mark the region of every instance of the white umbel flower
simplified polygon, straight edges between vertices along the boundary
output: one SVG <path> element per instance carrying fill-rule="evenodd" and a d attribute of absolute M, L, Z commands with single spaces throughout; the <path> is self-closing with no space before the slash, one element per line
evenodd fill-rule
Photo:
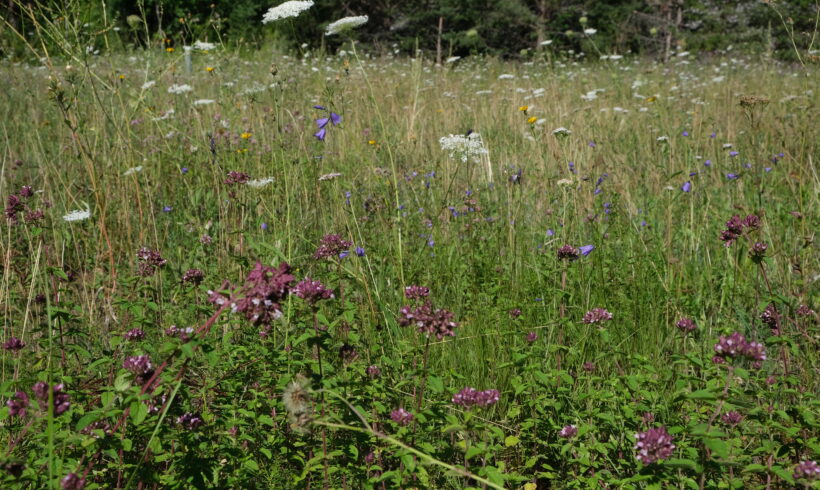
<path fill-rule="evenodd" d="M 142 91 L 143 90 L 146 90 L 152 87 L 156 84 L 156 81 L 151 80 L 146 82 L 141 86 Z"/>
<path fill-rule="evenodd" d="M 466 163 L 469 159 L 477 163 L 483 155 L 487 155 L 488 151 L 483 142 L 479 133 L 474 132 L 466 136 L 464 135 L 456 135 L 452 134 L 448 136 L 440 138 L 440 143 L 442 150 L 448 152 L 451 158 L 457 158 Z"/>
<path fill-rule="evenodd" d="M 304 11 L 312 7 L 315 3 L 311 0 L 305 1 L 287 1 L 277 6 L 271 8 L 264 14 L 262 23 L 265 24 L 282 19 L 295 17 L 299 15 Z"/>
<path fill-rule="evenodd" d="M 253 188 L 262 188 L 275 181 L 273 177 L 268 177 L 261 179 L 247 181 L 246 185 Z"/>
<path fill-rule="evenodd" d="M 341 173 L 333 172 L 335 173 L 330 173 L 320 176 L 318 180 L 321 181 L 325 181 L 332 180 L 338 177 L 342 176 L 342 174 Z"/>
<path fill-rule="evenodd" d="M 560 127 L 555 129 L 551 132 L 555 135 L 562 135 L 566 136 L 571 134 L 570 130 L 564 127 Z"/>
<path fill-rule="evenodd" d="M 168 93 L 175 94 L 182 94 L 187 93 L 193 91 L 193 87 L 187 84 L 183 84 L 179 85 L 175 84 L 168 88 Z"/>
<path fill-rule="evenodd" d="M 74 210 L 63 216 L 63 220 L 67 222 L 83 221 L 87 219 L 91 216 L 90 209 L 84 210 Z"/>
<path fill-rule="evenodd" d="M 216 47 L 217 46 L 213 43 L 206 42 L 200 41 L 195 41 L 195 42 L 192 47 L 197 50 L 206 51 L 210 51 L 215 49 Z"/>
<path fill-rule="evenodd" d="M 368 16 L 352 16 L 340 19 L 328 25 L 326 31 L 326 35 L 332 35 L 350 29 L 358 27 L 368 22 Z"/>
<path fill-rule="evenodd" d="M 193 105 L 197 106 L 204 105 L 209 105 L 215 103 L 215 100 L 211 99 L 198 99 L 193 102 Z"/>
<path fill-rule="evenodd" d="M 137 166 L 128 169 L 121 175 L 126 176 L 128 176 L 142 171 L 143 167 L 141 166 Z"/>
<path fill-rule="evenodd" d="M 588 28 L 584 30 L 584 34 L 585 34 L 589 36 L 594 35 L 596 32 L 597 34 L 597 29 L 592 28 Z"/>

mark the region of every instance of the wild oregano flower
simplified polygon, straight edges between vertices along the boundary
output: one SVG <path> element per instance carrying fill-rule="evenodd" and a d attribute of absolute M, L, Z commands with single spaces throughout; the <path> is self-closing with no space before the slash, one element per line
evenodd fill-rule
<path fill-rule="evenodd" d="M 452 403 L 462 406 L 466 408 L 471 408 L 475 406 L 482 407 L 486 407 L 494 404 L 498 402 L 500 398 L 500 391 L 493 389 L 479 391 L 471 387 L 465 387 L 453 396 Z"/>
<path fill-rule="evenodd" d="M 405 296 L 408 300 L 412 300 L 419 299 L 429 296 L 430 291 L 429 288 L 416 285 L 412 285 L 406 287 L 404 292 Z"/>
<path fill-rule="evenodd" d="M 182 283 L 190 283 L 194 285 L 198 285 L 202 282 L 204 278 L 204 274 L 202 270 L 194 268 L 195 269 L 190 269 L 185 272 L 182 277 Z"/>
<path fill-rule="evenodd" d="M 134 375 L 137 382 L 141 385 L 148 381 L 154 372 L 153 366 L 149 355 L 140 355 L 138 356 L 130 356 L 125 359 L 123 363 L 123 367 Z"/>
<path fill-rule="evenodd" d="M 53 400 L 53 412 L 55 416 L 60 415 L 65 412 L 70 408 L 70 403 L 68 394 L 63 392 L 64 386 L 61 382 L 60 384 L 56 384 L 51 388 Z M 32 389 L 41 407 L 47 407 L 49 398 L 49 385 L 45 382 L 41 381 L 34 384 Z"/>
<path fill-rule="evenodd" d="M 337 234 L 327 234 L 320 240 L 320 244 L 319 246 L 314 254 L 314 258 L 317 260 L 330 257 L 337 257 L 341 252 L 346 251 L 352 246 L 352 242 L 346 240 Z"/>
<path fill-rule="evenodd" d="M 737 239 L 743 235 L 745 231 L 753 231 L 759 229 L 761 222 L 760 218 L 755 215 L 749 215 L 745 218 L 741 219 L 739 215 L 733 215 L 726 223 L 726 229 L 721 232 L 720 237 L 726 247 L 730 247 Z"/>
<path fill-rule="evenodd" d="M 15 353 L 19 351 L 24 348 L 26 344 L 18 338 L 12 336 L 2 345 L 3 349 Z"/>
<path fill-rule="evenodd" d="M 408 425 L 414 419 L 414 415 L 406 410 L 402 407 L 399 407 L 391 412 L 390 416 L 392 421 L 399 425 L 404 426 Z"/>
<path fill-rule="evenodd" d="M 250 176 L 247 173 L 235 171 L 231 171 L 227 173 L 227 177 L 224 182 L 228 185 L 232 185 L 245 184 L 250 180 Z"/>
<path fill-rule="evenodd" d="M 134 328 L 126 332 L 123 337 L 128 341 L 136 341 L 143 340 L 146 335 L 144 331 L 138 328 Z"/>
<path fill-rule="evenodd" d="M 646 465 L 662 460 L 669 459 L 676 447 L 673 443 L 673 439 L 668 433 L 666 427 L 660 427 L 656 428 L 652 428 L 644 432 L 635 434 L 636 442 L 634 448 L 636 451 L 636 459 Z"/>
<path fill-rule="evenodd" d="M 676 327 L 680 330 L 685 333 L 690 333 L 697 329 L 697 326 L 694 321 L 690 318 L 686 317 L 682 317 L 676 324 Z"/>
<path fill-rule="evenodd" d="M 9 409 L 9 416 L 13 417 L 17 416 L 23 418 L 25 417 L 30 406 L 30 400 L 26 392 L 22 391 L 17 391 L 15 395 L 6 402 Z"/>
<path fill-rule="evenodd" d="M 200 415 L 189 412 L 187 412 L 180 416 L 176 420 L 177 424 L 181 426 L 187 430 L 195 430 L 199 428 L 204 422 Z"/>
<path fill-rule="evenodd" d="M 86 479 L 81 477 L 75 473 L 72 472 L 63 477 L 60 482 L 61 488 L 63 490 L 80 490 L 84 488 L 86 484 Z"/>
<path fill-rule="evenodd" d="M 768 244 L 761 242 L 756 242 L 749 250 L 749 255 L 753 262 L 757 263 L 757 264 L 761 263 L 766 256 L 766 252 L 768 248 Z"/>
<path fill-rule="evenodd" d="M 743 420 L 743 416 L 738 412 L 733 410 L 734 411 L 729 411 L 725 413 L 721 416 L 721 420 L 727 425 L 731 427 L 735 427 Z"/>
<path fill-rule="evenodd" d="M 716 354 L 713 358 L 713 362 L 720 364 L 724 363 L 729 359 L 745 358 L 752 361 L 754 367 L 758 368 L 762 365 L 762 361 L 766 360 L 766 352 L 764 346 L 757 342 L 751 342 L 747 341 L 746 337 L 738 332 L 735 332 L 727 336 L 720 336 L 718 343 L 713 347 Z"/>
<path fill-rule="evenodd" d="M 594 308 L 585 314 L 582 321 L 586 324 L 604 323 L 612 319 L 613 315 L 604 308 Z"/>
<path fill-rule="evenodd" d="M 446 336 L 455 336 L 455 329 L 459 324 L 453 320 L 454 314 L 444 309 L 434 308 L 431 302 L 427 301 L 424 304 L 414 307 L 408 305 L 401 308 L 398 322 L 400 326 L 406 326 L 415 325 L 418 329 L 418 331 L 427 335 L 435 335 L 439 341 Z"/>
<path fill-rule="evenodd" d="M 282 315 L 282 309 L 280 304 L 290 292 L 291 284 L 296 278 L 290 274 L 291 266 L 285 262 L 280 263 L 278 267 L 264 266 L 258 261 L 255 266 L 249 273 L 245 283 L 238 294 L 243 295 L 231 304 L 232 313 L 241 313 L 252 323 L 256 326 L 269 326 Z M 210 290 L 208 301 L 217 306 L 222 306 L 230 299 L 224 292 Z M 223 290 L 232 289 L 231 283 L 225 281 L 222 286 Z"/>
<path fill-rule="evenodd" d="M 559 248 L 557 252 L 557 256 L 559 260 L 566 260 L 571 261 L 575 260 L 579 258 L 579 250 L 572 246 L 567 244 Z"/>
<path fill-rule="evenodd" d="M 805 460 L 800 463 L 794 468 L 793 477 L 796 480 L 814 481 L 820 479 L 820 466 L 815 460 Z"/>
<path fill-rule="evenodd" d="M 306 277 L 293 288 L 292 292 L 298 297 L 304 300 L 310 305 L 314 305 L 319 301 L 325 299 L 329 299 L 334 297 L 333 291 L 325 287 L 320 281 L 311 279 L 310 277 Z"/>
<path fill-rule="evenodd" d="M 761 312 L 760 317 L 761 321 L 767 326 L 768 326 L 774 335 L 780 335 L 780 324 L 781 316 L 773 302 L 771 303 Z"/>
<path fill-rule="evenodd" d="M 138 271 L 138 275 L 145 277 L 154 275 L 158 269 L 166 265 L 167 260 L 162 258 L 159 252 L 143 246 L 136 254 L 139 262 Z"/>
<path fill-rule="evenodd" d="M 573 438 L 577 435 L 578 431 L 577 427 L 574 424 L 565 426 L 559 431 L 558 436 L 562 438 L 569 439 Z"/>

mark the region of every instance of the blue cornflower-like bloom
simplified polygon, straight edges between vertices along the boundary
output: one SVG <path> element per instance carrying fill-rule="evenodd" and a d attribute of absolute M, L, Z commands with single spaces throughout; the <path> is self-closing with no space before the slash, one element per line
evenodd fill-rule
<path fill-rule="evenodd" d="M 710 162 L 712 161 L 708 159 L 704 162 L 704 166 L 709 167 L 710 167 L 712 162 Z"/>
<path fill-rule="evenodd" d="M 729 154 L 730 157 L 735 157 L 739 155 L 739 152 L 735 151 L 730 151 Z"/>
<path fill-rule="evenodd" d="M 733 180 L 739 178 L 739 175 L 732 173 L 727 173 L 726 176 L 728 179 Z"/>
<path fill-rule="evenodd" d="M 680 188 L 682 191 L 687 193 L 691 191 L 691 183 L 690 181 L 686 181 Z"/>
<path fill-rule="evenodd" d="M 584 256 L 588 256 L 595 248 L 595 246 L 593 245 L 586 245 L 578 248 L 580 254 Z"/>
<path fill-rule="evenodd" d="M 365 256 L 365 252 L 364 248 L 360 247 L 356 247 L 355 252 L 358 257 L 362 257 Z"/>

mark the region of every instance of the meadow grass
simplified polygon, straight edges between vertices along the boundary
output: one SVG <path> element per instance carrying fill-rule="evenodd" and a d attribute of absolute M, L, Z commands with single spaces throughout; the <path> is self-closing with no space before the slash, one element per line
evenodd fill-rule
<path fill-rule="evenodd" d="M 4 223 L 1 244 L 3 343 L 15 336 L 27 344 L 22 352 L 3 351 L 4 400 L 38 380 L 63 381 L 72 397 L 71 423 L 49 414 L 48 443 L 61 445 L 55 460 L 42 461 L 43 441 L 4 408 L 1 416 L 11 444 L 6 457 L 27 463 L 21 485 L 42 486 L 74 471 L 99 485 L 258 486 L 300 485 L 461 487 L 472 483 L 465 475 L 416 464 L 418 455 L 374 437 L 380 431 L 497 485 L 626 485 L 776 485 L 790 483 L 792 465 L 817 456 L 817 315 L 797 315 L 799 305 L 817 306 L 818 147 L 817 71 L 727 55 L 704 59 L 683 58 L 665 65 L 639 59 L 583 63 L 543 59 L 524 64 L 477 57 L 438 67 L 423 59 L 257 53 L 249 55 L 219 50 L 193 53 L 190 73 L 181 52 L 50 58 L 42 64 L 2 62 L 6 93 L 0 103 L 3 146 L 0 194 L 6 199 L 28 184 L 34 192 L 27 205 L 44 211 L 44 219 Z M 288 262 L 297 281 L 309 275 L 334 288 L 334 297 L 315 308 L 290 294 L 282 303 L 283 317 L 262 335 L 239 315 L 223 314 L 189 350 L 184 342 L 167 346 L 166 328 L 202 325 L 215 312 L 205 299 L 227 279 L 240 286 L 257 260 L 266 265 Z M 291 430 L 280 395 L 299 372 L 312 378 L 317 401 L 323 388 L 339 394 L 378 427 L 358 437 L 330 429 L 359 424 L 347 406 L 322 397 L 312 436 Z M 729 396 L 730 384 L 711 361 L 719 337 L 736 331 L 766 344 L 768 358 L 759 371 L 737 375 L 747 402 Z M 427 337 L 399 324 L 406 286 L 429 286 L 434 304 L 455 314 L 455 337 Z M 121 367 L 125 356 L 149 352 L 156 368 L 168 354 L 179 358 L 162 372 L 165 392 L 186 395 L 155 414 Z M 677 466 L 637 466 L 631 449 L 645 412 L 671 428 L 678 447 Z M 756 424 L 742 438 L 708 432 L 722 408 L 734 400 Z M 463 386 L 500 390 L 500 401 L 476 415 L 449 402 Z M 465 161 L 442 150 L 440 137 L 478 132 L 488 153 Z M 181 441 L 168 411 L 200 413 L 214 437 Z M 719 237 L 732 215 L 761 217 L 760 229 L 727 248 Z M 337 234 L 352 243 L 347 257 L 316 260 L 313 254 L 326 234 Z M 156 249 L 166 261 L 155 274 L 139 274 L 137 250 Z M 389 430 L 389 412 L 403 405 L 420 423 Z M 774 335 L 758 315 L 772 302 L 782 317 L 781 335 Z M 592 252 L 573 261 L 559 260 L 555 252 L 564 245 L 594 245 Z M 578 443 L 568 449 L 556 431 L 569 423 L 582 428 Z M 226 183 L 230 171 L 273 181 L 259 186 Z M 82 433 L 78 419 L 110 424 L 97 439 Z M 332 111 L 342 117 L 319 141 L 316 121 Z M 603 324 L 582 323 L 585 312 L 600 307 L 613 313 Z M 761 265 L 746 256 L 755 241 L 769 244 Z M 162 451 L 178 437 L 188 456 L 158 456 Z M 189 268 L 205 273 L 200 287 L 179 282 Z M 697 331 L 685 336 L 674 325 L 684 316 L 695 320 Z M 135 327 L 147 334 L 141 344 L 126 343 L 122 336 Z M 63 214 L 88 209 L 89 219 L 65 222 Z M 247 436 L 223 435 L 247 418 Z M 370 364 L 382 368 L 378 383 L 363 374 Z M 130 414 L 135 435 L 114 423 Z M 378 463 L 360 462 L 372 445 Z M 788 426 L 783 435 L 769 435 L 774 423 Z M 193 90 L 176 95 L 167 89 L 185 84 Z M 35 471 L 47 465 L 52 481 Z M 219 462 L 230 453 L 240 464 Z M 325 404 L 341 413 L 334 422 Z"/>

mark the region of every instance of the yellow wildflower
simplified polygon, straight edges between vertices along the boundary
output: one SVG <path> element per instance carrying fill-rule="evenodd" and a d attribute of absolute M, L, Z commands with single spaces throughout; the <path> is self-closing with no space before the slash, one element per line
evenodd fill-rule
<path fill-rule="evenodd" d="M 646 102 L 647 102 L 651 103 L 656 101 L 658 97 L 652 96 L 645 98 Z"/>
<path fill-rule="evenodd" d="M 240 135 L 242 139 L 248 139 L 253 135 L 249 132 L 244 132 Z"/>
<path fill-rule="evenodd" d="M 120 80 L 124 80 L 125 79 L 125 75 L 124 74 L 120 74 L 119 77 Z"/>
<path fill-rule="evenodd" d="M 206 71 L 210 73 L 214 71 L 214 67 L 209 66 L 205 68 Z"/>
<path fill-rule="evenodd" d="M 530 117 L 529 117 L 527 121 L 530 124 L 534 124 L 537 120 L 538 119 L 534 116 Z"/>
<path fill-rule="evenodd" d="M 529 107 L 530 106 L 524 105 L 522 106 L 520 106 L 518 110 L 525 113 L 528 111 Z"/>
<path fill-rule="evenodd" d="M 174 52 L 174 48 L 172 47 L 167 47 L 165 52 L 172 53 Z"/>
<path fill-rule="evenodd" d="M 376 145 L 376 140 L 368 140 L 368 144 L 371 145 Z"/>

